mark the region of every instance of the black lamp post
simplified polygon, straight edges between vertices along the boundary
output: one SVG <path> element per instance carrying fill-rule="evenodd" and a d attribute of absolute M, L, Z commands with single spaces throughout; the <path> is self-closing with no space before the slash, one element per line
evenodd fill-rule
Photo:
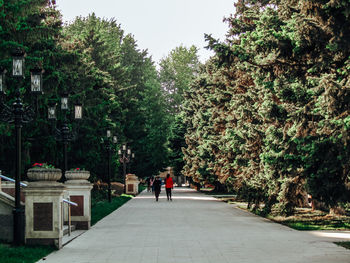
<path fill-rule="evenodd" d="M 59 128 L 55 128 L 55 140 L 63 143 L 64 150 L 63 151 L 63 159 L 62 176 L 62 180 L 65 181 L 65 173 L 68 169 L 68 143 L 75 140 L 76 136 L 75 132 L 69 128 L 68 123 L 67 117 L 69 109 L 69 101 L 68 94 L 66 93 L 61 96 L 61 111 L 63 115 L 63 119 L 62 124 Z M 56 121 L 56 103 L 50 103 L 48 109 L 48 119 L 52 121 Z M 83 111 L 81 102 L 74 105 L 74 120 L 81 120 Z"/>
<path fill-rule="evenodd" d="M 121 149 L 118 150 L 119 160 L 123 165 L 123 173 L 124 189 L 124 193 L 126 193 L 126 166 L 129 162 L 130 161 L 131 149 L 127 149 L 127 148 L 126 144 L 123 144 Z"/>
<path fill-rule="evenodd" d="M 6 105 L 1 98 L 1 107 L 0 120 L 10 124 L 14 124 L 15 128 L 16 147 L 15 156 L 16 169 L 15 170 L 15 207 L 13 211 L 14 221 L 13 227 L 14 225 L 13 235 L 14 245 L 19 245 L 23 243 L 24 237 L 24 228 L 23 224 L 24 216 L 24 210 L 20 202 L 20 191 L 21 169 L 21 131 L 22 125 L 33 120 L 35 114 L 30 106 L 22 104 L 20 86 L 25 76 L 24 69 L 25 53 L 19 49 L 12 53 L 13 58 L 12 65 L 13 65 L 12 72 L 12 76 L 17 79 L 19 83 L 15 90 L 15 100 L 11 106 Z M 42 69 L 36 69 L 31 72 L 31 91 L 35 93 L 42 93 Z M 5 79 L 6 70 L 2 69 L 0 75 L 0 89 L 1 97 L 6 94 Z"/>
<path fill-rule="evenodd" d="M 135 156 L 135 155 L 131 150 L 130 148 L 130 151 L 129 158 L 130 156 L 128 166 L 128 171 L 126 172 L 131 173 L 132 173 L 131 164 L 134 160 Z"/>
<path fill-rule="evenodd" d="M 114 135 L 112 140 L 112 136 L 111 131 L 107 129 L 106 138 L 104 141 L 102 137 L 102 142 L 104 142 L 108 156 L 108 168 L 107 175 L 108 193 L 108 201 L 111 202 L 111 177 L 112 171 L 111 173 L 112 155 L 113 149 L 112 144 L 116 144 L 117 142 L 117 137 L 115 136 Z"/>

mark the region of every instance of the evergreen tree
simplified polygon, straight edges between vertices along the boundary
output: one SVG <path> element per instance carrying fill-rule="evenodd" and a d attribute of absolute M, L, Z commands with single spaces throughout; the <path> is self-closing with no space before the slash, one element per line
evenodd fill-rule
<path fill-rule="evenodd" d="M 210 62 L 200 78 L 187 97 L 185 112 L 188 126 L 186 137 L 188 146 L 185 150 L 185 173 L 200 181 L 206 181 L 211 177 L 235 190 L 257 208 L 261 202 L 265 203 L 266 213 L 275 208 L 282 213 L 291 214 L 307 188 L 314 198 L 320 200 L 332 207 L 345 200 L 349 190 L 346 186 L 348 170 L 348 102 L 347 73 L 348 57 L 348 4 L 343 1 L 334 2 L 306 1 L 241 1 L 236 2 L 236 13 L 226 20 L 230 26 L 226 42 L 220 43 L 211 37 L 207 36 L 209 47 L 215 51 L 216 55 Z"/>

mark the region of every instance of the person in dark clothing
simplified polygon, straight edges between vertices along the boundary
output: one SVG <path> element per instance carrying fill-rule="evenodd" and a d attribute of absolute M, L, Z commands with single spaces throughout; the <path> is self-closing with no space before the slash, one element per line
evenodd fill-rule
<path fill-rule="evenodd" d="M 158 201 L 159 195 L 161 191 L 161 181 L 159 177 L 158 178 L 158 175 L 153 183 L 154 191 L 156 199 L 156 201 Z"/>
<path fill-rule="evenodd" d="M 172 201 L 172 197 L 171 192 L 173 188 L 173 181 L 170 175 L 171 174 L 167 174 L 167 176 L 165 180 L 165 185 L 167 197 L 168 202 L 169 200 Z"/>
<path fill-rule="evenodd" d="M 151 181 L 150 183 L 151 178 L 149 176 L 146 180 L 147 186 L 147 192 L 150 192 L 151 190 Z"/>

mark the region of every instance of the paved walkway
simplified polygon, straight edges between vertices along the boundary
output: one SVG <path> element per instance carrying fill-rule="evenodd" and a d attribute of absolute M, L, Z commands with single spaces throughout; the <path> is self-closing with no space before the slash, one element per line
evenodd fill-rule
<path fill-rule="evenodd" d="M 60 262 L 83 263 L 91 262 L 96 263 L 236 263 L 250 262 L 255 263 L 293 263 L 297 262 L 302 263 L 350 263 L 350 251 L 335 245 L 327 240 L 327 237 L 321 237 L 305 232 L 296 231 L 241 210 L 233 206 L 187 188 L 179 188 L 174 191 L 173 201 L 169 202 L 164 198 L 165 190 L 161 192 L 162 198 L 157 203 L 151 194 L 144 192 L 107 217 L 102 220 L 82 235 L 65 246 L 62 250 L 52 253 L 46 258 L 45 262 L 50 263 Z"/>

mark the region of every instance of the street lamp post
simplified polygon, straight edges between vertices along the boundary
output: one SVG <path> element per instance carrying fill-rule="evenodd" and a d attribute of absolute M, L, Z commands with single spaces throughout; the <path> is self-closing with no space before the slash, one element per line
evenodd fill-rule
<path fill-rule="evenodd" d="M 131 165 L 134 160 L 135 156 L 135 155 L 132 151 L 131 153 L 131 148 L 130 151 L 128 155 L 129 155 L 129 159 L 127 172 L 130 173 L 132 173 Z"/>
<path fill-rule="evenodd" d="M 132 149 L 127 149 L 127 148 L 126 144 L 123 144 L 121 149 L 118 150 L 119 160 L 123 165 L 123 173 L 124 189 L 124 193 L 126 193 L 126 167 L 130 160 L 131 150 Z"/>
<path fill-rule="evenodd" d="M 63 159 L 62 176 L 62 180 L 65 181 L 65 173 L 68 169 L 68 143 L 76 139 L 76 133 L 69 128 L 68 123 L 67 117 L 69 109 L 69 101 L 68 94 L 66 93 L 61 96 L 61 111 L 63 115 L 63 120 L 62 124 L 60 128 L 55 128 L 55 140 L 63 143 Z M 56 121 L 56 103 L 50 103 L 48 109 L 48 119 L 52 121 Z M 82 120 L 82 104 L 78 103 L 74 105 L 74 120 Z"/>
<path fill-rule="evenodd" d="M 112 138 L 111 131 L 109 130 L 107 130 L 106 137 L 107 137 L 104 141 L 102 138 L 102 142 L 104 142 L 108 156 L 108 168 L 107 175 L 108 193 L 108 201 L 111 202 L 111 177 L 112 171 L 111 167 L 112 161 L 112 155 L 113 151 L 112 144 L 116 144 L 117 142 L 117 137 L 115 136 L 114 135 L 112 141 L 111 138 Z"/>
<path fill-rule="evenodd" d="M 24 237 L 24 228 L 23 224 L 24 216 L 24 210 L 21 205 L 20 194 L 21 166 L 21 131 L 22 125 L 33 120 L 35 114 L 30 106 L 22 104 L 20 86 L 25 75 L 24 72 L 24 61 L 25 53 L 19 49 L 12 53 L 13 58 L 12 65 L 13 65 L 12 72 L 12 76 L 17 79 L 19 83 L 16 88 L 15 93 L 15 100 L 11 107 L 7 105 L 1 100 L 1 107 L 0 120 L 10 124 L 14 124 L 15 128 L 16 147 L 15 154 L 15 161 L 16 165 L 15 170 L 15 207 L 13 211 L 13 219 L 14 217 L 13 226 L 13 237 L 14 245 L 19 245 L 23 243 Z M 31 71 L 31 92 L 36 93 L 42 93 L 42 69 L 36 69 Z M 0 76 L 0 91 L 2 97 L 6 92 L 5 83 L 5 78 L 6 70 L 2 69 Z"/>

